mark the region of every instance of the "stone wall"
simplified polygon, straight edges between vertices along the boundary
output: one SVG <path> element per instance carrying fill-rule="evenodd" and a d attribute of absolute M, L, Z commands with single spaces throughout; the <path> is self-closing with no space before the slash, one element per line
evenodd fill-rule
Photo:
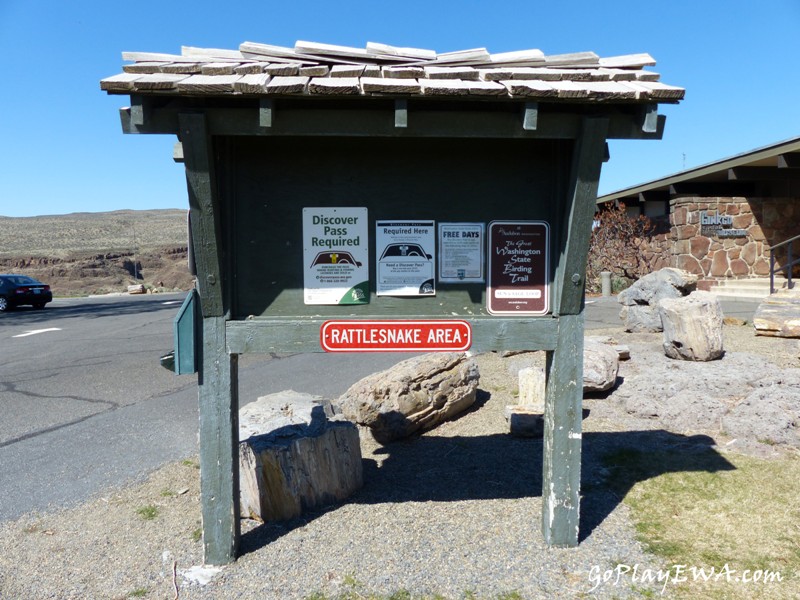
<path fill-rule="evenodd" d="M 655 233 L 647 240 L 642 249 L 646 261 L 649 266 L 651 272 L 657 271 L 663 268 L 673 266 L 671 259 L 673 242 L 670 230 L 669 223 L 662 224 L 653 219 L 655 223 L 656 227 Z M 664 220 L 668 218 L 665 215 Z"/>
<path fill-rule="evenodd" d="M 670 247 L 670 265 L 698 275 L 698 289 L 709 289 L 722 279 L 764 277 L 769 276 L 770 246 L 800 233 L 800 203 L 792 199 L 725 197 L 706 198 L 688 197 L 670 199 L 670 232 L 667 240 Z M 779 253 L 776 257 L 780 265 L 782 257 Z"/>

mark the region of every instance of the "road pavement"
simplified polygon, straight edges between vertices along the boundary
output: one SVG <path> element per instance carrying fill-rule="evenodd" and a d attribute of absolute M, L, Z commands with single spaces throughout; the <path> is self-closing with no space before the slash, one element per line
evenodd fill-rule
<path fill-rule="evenodd" d="M 197 376 L 178 376 L 159 366 L 159 357 L 173 347 L 172 322 L 183 298 L 183 294 L 56 300 L 43 311 L 21 310 L 0 314 L 0 440 L 0 521 L 15 518 L 28 511 L 71 506 L 107 489 L 139 479 L 166 463 L 198 455 Z M 240 402 L 241 406 L 265 394 L 289 389 L 337 398 L 356 380 L 394 364 L 408 355 L 385 353 L 354 355 L 322 353 L 284 356 L 243 356 L 239 363 Z"/>
<path fill-rule="evenodd" d="M 607 297 L 587 297 L 584 316 L 585 320 L 585 329 L 598 329 L 622 326 L 622 321 L 619 316 L 621 308 L 616 296 Z M 734 300 L 720 299 L 721 308 L 725 317 L 738 318 L 751 324 L 760 301 L 756 300 Z"/>

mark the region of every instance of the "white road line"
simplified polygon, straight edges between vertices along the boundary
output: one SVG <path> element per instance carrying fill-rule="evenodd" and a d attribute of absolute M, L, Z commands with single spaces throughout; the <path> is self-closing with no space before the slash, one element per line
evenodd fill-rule
<path fill-rule="evenodd" d="M 46 328 L 48 329 L 32 330 L 25 333 L 12 336 L 14 338 L 19 338 L 38 334 L 53 331 L 61 331 L 61 328 Z"/>
<path fill-rule="evenodd" d="M 163 304 L 161 305 L 167 305 L 180 304 L 183 302 L 181 301 L 166 301 L 161 303 Z"/>

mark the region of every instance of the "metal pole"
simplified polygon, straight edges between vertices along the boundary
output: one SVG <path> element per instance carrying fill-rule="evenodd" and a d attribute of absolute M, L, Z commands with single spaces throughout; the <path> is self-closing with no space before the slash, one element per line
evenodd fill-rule
<path fill-rule="evenodd" d="M 775 258 L 774 247 L 770 253 L 770 294 L 775 293 L 774 281 L 775 267 Z"/>

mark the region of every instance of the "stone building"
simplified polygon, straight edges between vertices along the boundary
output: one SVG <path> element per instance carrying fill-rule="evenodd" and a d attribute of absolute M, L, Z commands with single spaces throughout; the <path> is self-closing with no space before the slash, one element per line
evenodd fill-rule
<path fill-rule="evenodd" d="M 598 203 L 623 202 L 630 213 L 645 215 L 664 225 L 653 241 L 651 265 L 655 269 L 665 266 L 681 268 L 699 276 L 698 287 L 721 295 L 763 297 L 770 293 L 770 272 L 774 273 L 773 290 L 787 285 L 786 277 L 800 273 L 793 263 L 800 252 L 800 240 L 792 242 L 792 238 L 800 234 L 800 137 L 798 137 L 600 197 Z"/>

